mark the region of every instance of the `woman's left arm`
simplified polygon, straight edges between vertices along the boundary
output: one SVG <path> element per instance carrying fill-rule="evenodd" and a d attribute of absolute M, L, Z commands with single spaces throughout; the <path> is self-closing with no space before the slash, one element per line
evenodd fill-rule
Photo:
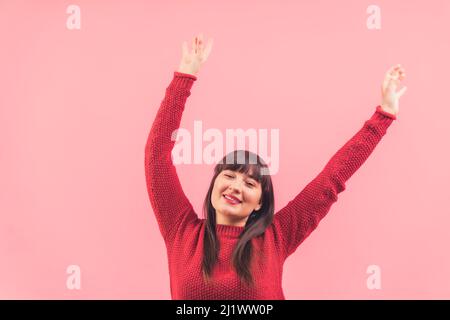
<path fill-rule="evenodd" d="M 292 200 L 283 208 L 276 213 L 272 226 L 277 237 L 281 242 L 281 246 L 285 258 L 292 254 L 317 226 L 322 218 L 328 213 L 332 205 L 337 201 L 339 193 L 345 190 L 345 183 L 361 166 L 373 151 L 384 135 L 398 113 L 398 100 L 405 91 L 406 87 L 396 92 L 399 81 L 405 77 L 404 70 L 399 65 L 389 69 L 382 85 L 382 103 L 376 107 L 376 110 L 370 119 L 365 122 L 363 127 L 342 147 L 335 153 L 321 172 Z"/>

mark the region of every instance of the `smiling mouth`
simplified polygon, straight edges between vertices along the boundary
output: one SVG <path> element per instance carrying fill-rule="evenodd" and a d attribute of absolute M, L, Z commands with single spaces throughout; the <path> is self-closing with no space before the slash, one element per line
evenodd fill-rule
<path fill-rule="evenodd" d="M 236 205 L 240 204 L 241 202 L 231 198 L 229 198 L 225 195 L 223 195 L 224 198 L 226 202 L 231 204 Z"/>

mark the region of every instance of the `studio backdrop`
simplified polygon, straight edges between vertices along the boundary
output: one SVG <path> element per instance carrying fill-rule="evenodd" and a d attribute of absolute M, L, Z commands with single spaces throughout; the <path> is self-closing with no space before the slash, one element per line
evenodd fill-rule
<path fill-rule="evenodd" d="M 330 159 L 371 117 L 381 102 L 381 83 L 389 67 L 400 63 L 407 71 L 407 92 L 401 99 L 399 113 L 369 158 L 347 182 L 346 187 L 317 228 L 284 263 L 283 286 L 286 299 L 450 299 L 450 268 L 449 149 L 450 2 L 446 0 L 314 1 L 12 1 L 0 0 L 0 299 L 171 299 L 167 251 L 147 193 L 144 166 L 144 151 L 149 132 L 168 86 L 180 62 L 182 43 L 201 33 L 214 39 L 214 46 L 193 87 L 180 123 L 185 143 L 172 155 L 183 190 L 200 218 L 204 218 L 202 207 L 216 162 L 227 152 L 227 145 L 239 149 L 238 133 L 246 135 L 241 149 L 254 147 L 270 166 L 275 196 L 275 212 L 284 207 L 322 170 Z M 210 149 L 213 142 L 222 151 L 211 157 Z"/>

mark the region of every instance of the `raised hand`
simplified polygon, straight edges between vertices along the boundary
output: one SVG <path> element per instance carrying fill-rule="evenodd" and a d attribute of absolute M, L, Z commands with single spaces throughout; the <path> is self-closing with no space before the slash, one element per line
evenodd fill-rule
<path fill-rule="evenodd" d="M 405 86 L 397 92 L 397 89 L 400 83 L 406 76 L 404 68 L 399 63 L 398 65 L 391 67 L 387 72 L 384 80 L 382 84 L 382 101 L 381 106 L 383 110 L 392 114 L 397 115 L 399 111 L 399 101 L 400 97 L 404 94 L 408 87 Z"/>
<path fill-rule="evenodd" d="M 203 34 L 199 33 L 192 41 L 191 45 L 191 49 L 189 49 L 186 40 L 182 44 L 182 58 L 178 70 L 180 72 L 194 75 L 196 76 L 200 68 L 204 63 L 207 59 L 211 51 L 213 43 L 212 37 L 208 42 L 206 46 L 203 38 Z"/>

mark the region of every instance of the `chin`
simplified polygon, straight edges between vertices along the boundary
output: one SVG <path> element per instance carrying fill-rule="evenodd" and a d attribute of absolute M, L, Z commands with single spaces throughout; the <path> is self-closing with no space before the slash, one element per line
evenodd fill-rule
<path fill-rule="evenodd" d="M 228 207 L 222 207 L 220 211 L 224 216 L 231 217 L 238 219 L 241 219 L 246 218 L 238 211 L 233 210 Z"/>

